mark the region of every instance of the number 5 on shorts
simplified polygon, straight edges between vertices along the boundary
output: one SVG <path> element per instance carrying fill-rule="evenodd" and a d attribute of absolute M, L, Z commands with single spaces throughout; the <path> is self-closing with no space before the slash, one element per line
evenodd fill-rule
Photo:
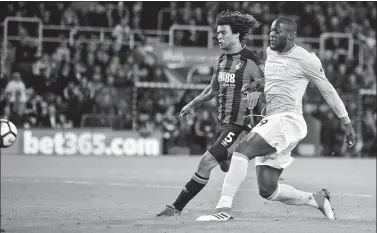
<path fill-rule="evenodd" d="M 231 132 L 229 132 L 226 137 L 222 140 L 221 144 L 226 147 L 230 144 L 228 143 L 232 143 L 233 139 L 233 136 L 235 136 L 235 133 Z"/>

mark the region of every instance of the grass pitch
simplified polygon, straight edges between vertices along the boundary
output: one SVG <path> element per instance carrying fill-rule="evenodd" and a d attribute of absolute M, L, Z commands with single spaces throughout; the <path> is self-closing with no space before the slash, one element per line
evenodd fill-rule
<path fill-rule="evenodd" d="M 198 216 L 212 212 L 220 196 L 224 175 L 219 168 L 215 168 L 208 184 L 203 190 L 184 210 L 182 216 L 169 218 L 155 218 L 156 214 L 163 209 L 165 205 L 173 202 L 183 186 L 191 177 L 196 168 L 199 157 L 177 156 L 159 157 L 71 157 L 19 156 L 1 155 L 1 227 L 5 232 L 30 233 L 111 233 L 170 233 L 174 232 L 201 233 L 207 232 L 226 233 L 239 233 L 243 232 L 258 233 L 284 233 L 288 232 L 301 233 L 349 233 L 376 232 L 376 159 L 297 158 L 293 164 L 283 172 L 281 183 L 286 183 L 302 190 L 314 192 L 327 187 L 332 194 L 332 204 L 339 220 L 333 221 L 326 220 L 320 211 L 306 206 L 290 206 L 262 199 L 258 194 L 253 161 L 250 163 L 248 177 L 242 185 L 235 199 L 233 209 L 235 220 L 227 222 L 216 222 L 204 223 L 194 221 Z"/>

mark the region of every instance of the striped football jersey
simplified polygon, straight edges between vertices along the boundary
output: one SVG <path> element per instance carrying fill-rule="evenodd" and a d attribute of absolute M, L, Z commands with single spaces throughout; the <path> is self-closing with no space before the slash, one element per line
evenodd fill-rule
<path fill-rule="evenodd" d="M 219 57 L 215 71 L 212 77 L 218 87 L 217 106 L 217 117 L 219 122 L 226 123 L 233 123 L 244 126 L 250 124 L 250 118 L 245 116 L 250 115 L 250 111 L 247 107 L 247 104 L 245 99 L 246 95 L 241 92 L 242 86 L 247 83 L 252 82 L 255 80 L 264 78 L 264 67 L 263 60 L 257 55 L 246 47 L 244 47 L 240 52 L 233 54 L 228 54 L 224 53 Z"/>

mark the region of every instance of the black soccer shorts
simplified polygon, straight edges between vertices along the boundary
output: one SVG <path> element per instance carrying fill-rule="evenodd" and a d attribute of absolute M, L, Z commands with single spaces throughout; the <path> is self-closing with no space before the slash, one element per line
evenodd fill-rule
<path fill-rule="evenodd" d="M 225 123 L 219 122 L 217 126 L 216 133 L 216 137 L 217 139 L 215 143 L 210 147 L 208 151 L 212 154 L 219 163 L 223 161 L 228 159 L 228 151 L 231 146 L 235 143 L 242 132 L 244 132 L 243 135 L 245 135 L 252 130 L 246 126 L 243 126 L 232 123 Z"/>

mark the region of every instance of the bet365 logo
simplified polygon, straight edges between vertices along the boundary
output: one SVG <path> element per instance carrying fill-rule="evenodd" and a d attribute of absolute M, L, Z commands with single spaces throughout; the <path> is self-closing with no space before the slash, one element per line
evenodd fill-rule
<path fill-rule="evenodd" d="M 223 82 L 228 83 L 235 83 L 235 75 L 234 73 L 230 73 L 222 71 L 220 72 L 219 73 L 218 78 L 218 82 L 221 83 Z"/>

